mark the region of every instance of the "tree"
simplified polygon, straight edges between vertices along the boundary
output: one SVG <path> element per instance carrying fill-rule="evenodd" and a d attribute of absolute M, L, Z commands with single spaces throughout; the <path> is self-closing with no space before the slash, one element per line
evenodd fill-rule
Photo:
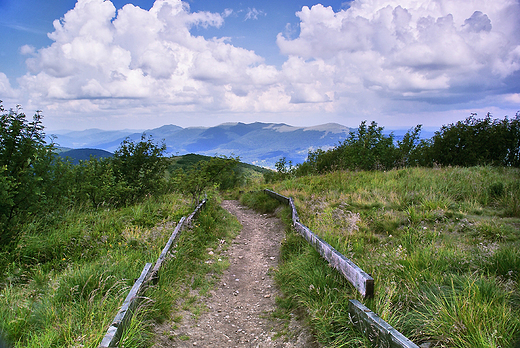
<path fill-rule="evenodd" d="M 6 112 L 0 100 L 0 187 L 2 191 L 0 205 L 0 227 L 2 231 L 0 239 L 0 245 L 8 246 L 15 242 L 16 236 L 13 225 L 27 215 L 36 211 L 40 207 L 44 207 L 45 199 L 44 181 L 52 171 L 52 163 L 54 159 L 53 144 L 46 144 L 41 112 L 37 111 L 30 122 L 19 105 Z"/>
<path fill-rule="evenodd" d="M 127 188 L 117 182 L 114 172 L 114 166 L 111 158 L 99 158 L 91 156 L 90 160 L 82 161 L 77 165 L 75 165 L 73 170 L 74 174 L 74 190 L 76 201 L 88 202 L 94 207 L 106 204 L 117 205 L 120 201 L 119 196 L 126 196 L 121 192 L 126 192 Z"/>
<path fill-rule="evenodd" d="M 127 138 L 122 142 L 120 146 L 115 152 L 112 160 L 116 179 L 119 183 L 127 188 L 127 192 L 121 194 L 121 202 L 132 203 L 147 195 L 159 192 L 163 188 L 166 183 L 165 176 L 165 171 L 167 167 L 167 163 L 166 159 L 163 155 L 166 150 L 166 145 L 163 141 L 160 145 L 154 143 L 152 136 L 147 137 L 143 132 L 140 141 L 136 143 Z"/>
<path fill-rule="evenodd" d="M 201 160 L 195 163 L 185 170 L 180 169 L 175 172 L 172 179 L 175 187 L 181 192 L 192 197 L 192 204 L 199 204 L 202 195 L 208 187 L 215 186 L 221 189 L 228 189 L 236 186 L 240 181 L 240 174 L 238 170 L 239 157 L 230 157 L 223 156 L 219 157 L 214 157 L 207 161 Z"/>
<path fill-rule="evenodd" d="M 408 130 L 401 141 L 397 141 L 398 151 L 397 166 L 406 167 L 419 164 L 420 158 L 418 151 L 421 147 L 420 146 L 420 136 L 422 125 L 418 125 L 412 129 Z"/>
<path fill-rule="evenodd" d="M 341 154 L 340 167 L 344 169 L 350 169 L 373 170 L 378 169 L 382 170 L 391 169 L 395 166 L 397 155 L 396 149 L 394 143 L 393 134 L 387 136 L 383 134 L 384 127 L 379 127 L 373 120 L 369 127 L 366 126 L 366 121 L 363 121 L 355 132 L 349 133 L 349 137 L 339 147 Z"/>

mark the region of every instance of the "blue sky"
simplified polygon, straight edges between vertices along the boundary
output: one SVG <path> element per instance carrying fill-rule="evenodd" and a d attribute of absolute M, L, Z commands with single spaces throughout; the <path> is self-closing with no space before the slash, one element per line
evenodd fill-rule
<path fill-rule="evenodd" d="M 483 117 L 489 111 L 496 117 L 513 117 L 520 107 L 520 2 L 516 0 L 430 0 L 277 1 L 119 0 L 110 1 L 96 0 L 0 0 L 0 98 L 7 109 L 21 103 L 27 114 L 42 109 L 48 130 L 100 128 L 105 129 L 146 129 L 168 124 L 183 126 L 211 126 L 226 122 L 282 122 L 297 126 L 309 126 L 333 121 L 354 128 L 363 120 L 374 121 L 387 128 L 410 127 L 419 124 L 436 127 L 465 118 L 474 112 Z"/>

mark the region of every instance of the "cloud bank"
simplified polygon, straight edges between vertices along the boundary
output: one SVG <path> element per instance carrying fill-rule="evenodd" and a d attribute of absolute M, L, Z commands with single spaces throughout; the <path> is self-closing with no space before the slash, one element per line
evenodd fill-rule
<path fill-rule="evenodd" d="M 190 12 L 188 4 L 179 0 L 157 0 L 149 11 L 129 4 L 118 11 L 109 0 L 78 0 L 75 7 L 54 23 L 55 30 L 48 35 L 55 43 L 38 50 L 25 45 L 20 51 L 27 55 L 28 73 L 18 79 L 19 89 L 13 89 L 4 74 L 0 73 L 0 91 L 3 95 L 23 97 L 31 106 L 60 116 L 59 121 L 65 123 L 70 118 L 86 115 L 97 122 L 120 122 L 125 119 L 141 123 L 149 117 L 161 115 L 176 123 L 172 115 L 199 115 L 200 123 L 211 124 L 211 118 L 202 119 L 206 114 L 231 114 L 278 113 L 295 117 L 309 116 L 309 123 L 321 123 L 315 115 L 335 115 L 327 121 L 339 121 L 355 127 L 347 117 L 376 119 L 376 115 L 386 114 L 394 117 L 474 107 L 520 108 L 520 3 L 515 0 L 470 0 L 462 2 L 455 0 L 355 0 L 350 8 L 336 12 L 319 4 L 295 13 L 300 21 L 300 32 L 292 39 L 288 33 L 281 33 L 273 39 L 286 59 L 282 66 L 267 65 L 262 57 L 249 50 L 233 46 L 229 39 L 196 37 L 189 31 L 194 27 L 221 27 L 232 9 L 226 9 L 224 13 Z M 251 19 L 269 15 L 253 9 L 248 14 Z"/>
<path fill-rule="evenodd" d="M 320 63 L 329 74 L 327 80 L 322 74 L 321 95 L 328 90 L 340 104 L 352 102 L 349 96 L 355 96 L 365 104 L 374 99 L 385 102 L 397 110 L 404 101 L 426 108 L 436 105 L 468 102 L 482 99 L 490 95 L 508 94 L 508 88 L 518 92 L 520 85 L 507 79 L 518 75 L 520 64 L 520 36 L 514 34 L 520 32 L 520 21 L 519 2 L 510 0 L 488 1 L 402 1 L 366 0 L 353 2 L 351 8 L 336 13 L 329 7 L 318 5 L 311 8 L 305 7 L 297 14 L 301 21 L 301 31 L 298 38 L 291 40 L 279 33 L 277 40 L 281 52 L 291 57 L 301 57 L 307 66 Z"/>

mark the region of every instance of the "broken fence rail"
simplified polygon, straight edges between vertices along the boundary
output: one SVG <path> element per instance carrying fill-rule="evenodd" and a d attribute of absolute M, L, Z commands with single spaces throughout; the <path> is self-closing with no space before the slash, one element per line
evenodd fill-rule
<path fill-rule="evenodd" d="M 313 246 L 327 262 L 336 269 L 365 297 L 373 297 L 374 291 L 374 279 L 360 268 L 311 231 L 308 227 L 300 223 L 297 211 L 292 198 L 288 198 L 273 191 L 266 189 L 263 191 L 270 196 L 290 206 L 292 211 L 292 217 L 293 225 L 298 232 Z M 349 316 L 353 326 L 365 335 L 374 346 L 384 348 L 420 348 L 365 306 L 356 300 L 349 300 Z"/>
<path fill-rule="evenodd" d="M 206 203 L 206 199 L 204 199 L 187 218 L 182 217 L 173 232 L 152 269 L 152 263 L 147 263 L 142 271 L 140 276 L 136 281 L 108 329 L 98 348 L 117 347 L 124 330 L 130 321 L 141 299 L 141 295 L 148 286 L 151 281 L 156 283 L 159 270 L 164 262 L 169 251 L 183 228 L 190 225 L 192 221 Z"/>

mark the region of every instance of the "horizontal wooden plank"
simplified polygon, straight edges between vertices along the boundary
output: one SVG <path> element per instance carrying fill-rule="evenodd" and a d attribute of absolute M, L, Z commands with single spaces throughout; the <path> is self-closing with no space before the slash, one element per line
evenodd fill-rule
<path fill-rule="evenodd" d="M 204 205 L 205 205 L 207 200 L 205 198 L 203 201 L 199 203 L 199 204 L 190 215 L 186 218 L 186 222 L 184 222 L 188 225 L 191 224 L 192 221 L 199 212 L 200 214 L 200 211 Z"/>
<path fill-rule="evenodd" d="M 266 189 L 263 191 L 270 196 L 290 206 L 292 214 L 293 227 L 314 247 L 327 262 L 336 269 L 365 297 L 373 297 L 374 293 L 374 281 L 372 277 L 365 272 L 359 267 L 340 253 L 310 230 L 308 227 L 300 223 L 298 214 L 292 198 L 288 198 L 273 191 Z"/>
<path fill-rule="evenodd" d="M 394 348 L 419 348 L 417 345 L 403 335 L 365 306 L 356 300 L 349 300 L 349 313 L 350 319 L 355 328 L 364 334 L 375 347 Z"/>
<path fill-rule="evenodd" d="M 320 254 L 329 264 L 341 273 L 364 297 L 373 297 L 374 293 L 374 279 L 354 263 L 336 250 L 326 242 L 311 231 L 309 228 L 297 221 L 298 222 L 292 222 L 295 228 Z"/>
<path fill-rule="evenodd" d="M 173 244 L 178 237 L 180 233 L 179 233 L 182 229 L 186 219 L 185 217 L 182 217 L 172 233 L 155 264 L 152 271 L 150 275 L 154 282 L 156 282 L 159 270 L 167 255 L 173 245 Z"/>
<path fill-rule="evenodd" d="M 147 279 L 152 267 L 152 263 L 147 263 L 144 268 L 139 278 L 137 279 L 112 323 L 108 329 L 106 334 L 99 346 L 99 348 L 116 347 L 119 341 L 125 326 L 130 320 L 133 314 L 134 309 L 137 307 L 139 300 L 139 294 L 141 294 L 145 287 Z"/>

